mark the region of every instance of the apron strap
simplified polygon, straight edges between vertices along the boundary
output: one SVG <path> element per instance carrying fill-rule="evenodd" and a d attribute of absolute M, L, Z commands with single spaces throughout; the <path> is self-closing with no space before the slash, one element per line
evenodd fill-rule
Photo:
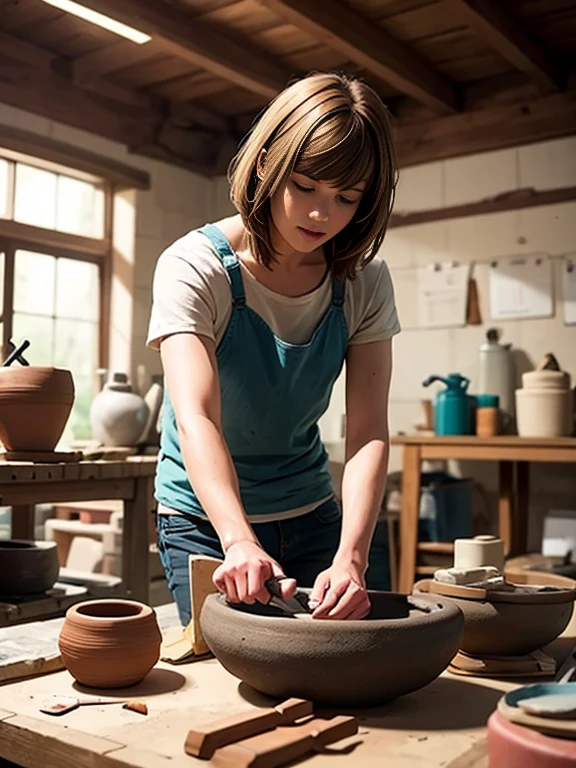
<path fill-rule="evenodd" d="M 345 293 L 345 285 L 344 281 L 339 280 L 335 278 L 332 278 L 332 306 L 339 308 L 343 307 L 344 303 Z"/>
<path fill-rule="evenodd" d="M 229 276 L 231 283 L 231 290 L 234 307 L 242 307 L 246 305 L 246 300 L 242 278 L 240 270 L 240 264 L 238 259 L 232 248 L 228 239 L 218 227 L 209 223 L 200 228 L 199 231 L 209 239 L 215 248 Z"/>

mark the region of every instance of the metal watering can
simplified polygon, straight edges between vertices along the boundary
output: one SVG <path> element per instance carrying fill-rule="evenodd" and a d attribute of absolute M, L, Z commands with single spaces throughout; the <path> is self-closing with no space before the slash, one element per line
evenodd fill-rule
<path fill-rule="evenodd" d="M 422 381 L 425 387 L 436 381 L 440 381 L 446 385 L 446 389 L 438 392 L 435 401 L 435 434 L 440 435 L 468 435 L 474 433 L 475 410 L 476 402 L 474 397 L 466 393 L 470 380 L 458 373 L 451 373 L 444 377 L 435 374 Z"/>

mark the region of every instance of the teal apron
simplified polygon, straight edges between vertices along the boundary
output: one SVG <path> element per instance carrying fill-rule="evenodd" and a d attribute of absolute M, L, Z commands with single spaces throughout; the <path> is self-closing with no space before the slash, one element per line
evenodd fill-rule
<path fill-rule="evenodd" d="M 243 506 L 249 516 L 278 513 L 300 508 L 325 498 L 332 493 L 327 454 L 321 441 L 317 423 L 328 407 L 333 386 L 342 369 L 348 347 L 348 332 L 344 311 L 344 283 L 332 279 L 332 302 L 307 344 L 290 344 L 278 338 L 260 316 L 247 306 L 239 261 L 226 237 L 215 225 L 209 224 L 198 230 L 211 240 L 230 278 L 233 307 L 230 320 L 216 352 L 221 392 L 223 434 L 237 472 Z M 162 504 L 177 511 L 207 517 L 189 481 L 183 462 L 174 412 L 166 390 L 164 401 L 160 450 L 156 480 L 156 498 Z"/>

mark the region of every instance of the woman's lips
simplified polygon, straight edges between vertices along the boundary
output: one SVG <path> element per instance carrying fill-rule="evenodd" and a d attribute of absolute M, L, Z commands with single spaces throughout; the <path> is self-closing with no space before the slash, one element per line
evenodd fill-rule
<path fill-rule="evenodd" d="M 302 227 L 298 226 L 297 228 L 304 239 L 311 241 L 315 241 L 321 239 L 326 233 L 313 230 L 306 229 Z"/>

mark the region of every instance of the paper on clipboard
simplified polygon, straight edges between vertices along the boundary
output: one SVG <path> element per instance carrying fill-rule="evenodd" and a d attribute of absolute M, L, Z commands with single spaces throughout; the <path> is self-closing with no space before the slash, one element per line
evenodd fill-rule
<path fill-rule="evenodd" d="M 459 327 L 466 325 L 466 310 L 469 278 L 471 269 L 471 264 L 435 264 L 419 268 L 418 273 L 418 325 L 423 328 L 446 327 L 454 326 Z"/>
<path fill-rule="evenodd" d="M 553 315 L 553 298 L 552 261 L 546 255 L 536 255 L 502 260 L 491 264 L 489 274 L 490 315 L 492 319 L 497 320 L 524 318 L 549 317 Z"/>
<path fill-rule="evenodd" d="M 567 256 L 563 261 L 562 268 L 563 301 L 564 311 L 564 320 L 565 324 L 576 324 L 576 254 Z"/>

